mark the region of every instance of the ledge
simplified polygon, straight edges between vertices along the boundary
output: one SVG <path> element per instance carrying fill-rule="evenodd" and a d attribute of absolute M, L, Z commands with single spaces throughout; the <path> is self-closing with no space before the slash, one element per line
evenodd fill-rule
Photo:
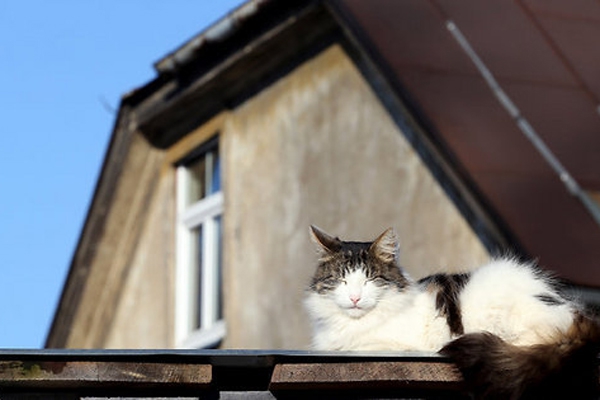
<path fill-rule="evenodd" d="M 230 396 L 253 392 L 253 398 L 303 397 L 319 395 L 325 397 L 376 397 L 399 398 L 404 396 L 437 397 L 461 395 L 462 378 L 448 359 L 433 354 L 401 353 L 320 353 L 296 351 L 270 351 L 214 350 L 210 351 L 178 350 L 113 351 L 109 350 L 35 350 L 18 351 L 0 350 L 0 394 L 2 398 L 55 398 L 57 393 L 66 398 L 117 396 L 153 397 L 208 396 L 218 398 L 221 392 L 228 392 Z"/>

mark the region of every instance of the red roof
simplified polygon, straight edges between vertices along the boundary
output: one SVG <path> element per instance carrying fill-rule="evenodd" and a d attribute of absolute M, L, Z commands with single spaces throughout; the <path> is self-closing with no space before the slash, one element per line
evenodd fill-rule
<path fill-rule="evenodd" d="M 429 134 L 446 148 L 482 196 L 530 256 L 539 257 L 541 263 L 580 284 L 599 286 L 600 279 L 600 227 L 579 199 L 569 192 L 557 174 L 527 138 L 515 120 L 494 94 L 481 72 L 447 27 L 449 21 L 453 22 L 496 81 L 520 111 L 521 117 L 530 125 L 560 162 L 584 190 L 600 191 L 600 2 L 532 0 L 526 1 L 489 0 L 439 1 L 339 0 L 338 5 L 362 40 L 387 66 L 389 73 L 431 127 Z"/>

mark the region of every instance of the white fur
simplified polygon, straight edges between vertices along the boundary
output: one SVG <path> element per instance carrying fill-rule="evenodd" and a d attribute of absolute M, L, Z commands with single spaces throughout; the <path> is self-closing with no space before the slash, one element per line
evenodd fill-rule
<path fill-rule="evenodd" d="M 508 342 L 517 345 L 529 345 L 543 343 L 551 339 L 558 331 L 565 333 L 573 323 L 574 305 L 566 302 L 562 305 L 547 305 L 535 297 L 541 294 L 550 294 L 554 291 L 545 280 L 536 275 L 530 267 L 510 259 L 497 259 L 481 267 L 475 272 L 459 297 L 462 311 L 465 332 L 490 331 Z"/>
<path fill-rule="evenodd" d="M 450 338 L 449 331 L 443 318 L 436 317 L 434 299 L 426 293 L 422 293 L 412 287 L 402 292 L 390 287 L 380 287 L 368 280 L 362 271 L 358 270 L 346 277 L 347 284 L 340 285 L 332 292 L 322 295 L 312 292 L 308 294 L 305 304 L 314 323 L 313 348 L 320 350 L 405 350 L 419 349 L 435 351 Z M 362 297 L 356 309 L 349 298 L 358 294 Z"/>
<path fill-rule="evenodd" d="M 413 283 L 401 290 L 393 286 L 380 287 L 368 279 L 360 269 L 347 275 L 344 282 L 334 290 L 324 294 L 309 292 L 304 303 L 313 322 L 313 347 L 318 350 L 398 350 L 437 351 L 452 339 L 445 317 L 440 315 L 435 306 L 435 293 L 431 293 Z M 548 306 L 534 296 L 553 292 L 545 280 L 536 275 L 529 267 L 508 259 L 499 259 L 486 264 L 474 272 L 459 297 L 465 333 L 487 331 L 494 333 L 511 343 L 519 345 L 542 343 L 551 339 L 557 331 L 566 331 L 573 322 L 573 305 L 569 304 Z"/>

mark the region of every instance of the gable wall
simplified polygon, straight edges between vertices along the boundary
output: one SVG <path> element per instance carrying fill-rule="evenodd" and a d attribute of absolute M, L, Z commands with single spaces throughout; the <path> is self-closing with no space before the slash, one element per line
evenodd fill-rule
<path fill-rule="evenodd" d="M 339 47 L 335 46 L 303 65 L 232 112 L 224 128 L 225 176 L 226 285 L 228 336 L 224 346 L 250 348 L 299 348 L 307 346 L 309 339 L 306 317 L 301 306 L 303 291 L 313 271 L 316 255 L 308 234 L 308 224 L 314 224 L 335 235 L 356 240 L 370 240 L 391 225 L 398 231 L 401 242 L 401 263 L 416 276 L 445 269 L 466 269 L 488 258 L 485 249 L 410 146 L 354 66 Z"/>
<path fill-rule="evenodd" d="M 171 348 L 176 346 L 175 340 L 176 274 L 176 231 L 177 227 L 176 202 L 176 163 L 221 129 L 228 113 L 222 113 L 189 134 L 166 151 L 155 151 L 158 155 L 148 162 L 154 173 L 150 189 L 151 193 L 143 206 L 145 213 L 141 235 L 135 246 L 127 271 L 121 277 L 123 286 L 110 321 L 109 333 L 103 341 L 102 348 Z"/>
<path fill-rule="evenodd" d="M 166 182 L 158 178 L 164 154 L 148 145 L 139 133 L 126 133 L 128 144 L 121 148 L 123 162 L 115 180 L 103 183 L 109 187 L 101 189 L 115 192 L 110 203 L 94 208 L 102 222 L 101 234 L 79 245 L 87 247 L 81 251 L 86 258 L 76 258 L 76 272 L 89 268 L 89 276 L 76 305 L 72 323 L 68 330 L 68 337 L 56 339 L 63 341 L 59 347 L 78 348 L 99 348 L 120 347 L 137 348 L 165 346 L 165 326 L 170 318 L 164 307 L 157 306 L 168 300 L 169 290 L 162 278 L 171 273 L 172 264 L 165 255 L 169 250 L 168 230 L 172 224 L 168 213 L 170 196 L 164 196 Z M 143 324 L 152 325 L 152 329 L 146 330 Z"/>
<path fill-rule="evenodd" d="M 445 268 L 465 270 L 488 257 L 485 249 L 410 146 L 352 63 L 339 47 L 334 45 L 230 112 L 222 114 L 166 151 L 154 150 L 135 133 L 116 191 L 116 201 L 108 211 L 107 227 L 91 265 L 93 271 L 66 347 L 129 348 L 168 348 L 174 346 L 175 204 L 175 162 L 197 146 L 209 134 L 220 131 L 225 202 L 224 235 L 224 291 L 227 334 L 223 347 L 278 349 L 308 347 L 309 327 L 302 306 L 303 291 L 313 271 L 316 255 L 308 233 L 308 224 L 314 224 L 340 237 L 358 240 L 370 240 L 390 226 L 396 228 L 401 241 L 401 263 L 417 277 Z"/>
<path fill-rule="evenodd" d="M 175 267 L 174 263 L 175 227 L 173 222 L 175 217 L 174 188 L 174 174 L 169 171 L 160 175 L 153 196 L 147 205 L 148 211 L 143 231 L 130 264 L 128 273 L 123 276 L 123 289 L 111 323 L 110 332 L 102 346 L 104 348 L 166 348 L 173 347 L 174 339 L 174 285 Z"/>

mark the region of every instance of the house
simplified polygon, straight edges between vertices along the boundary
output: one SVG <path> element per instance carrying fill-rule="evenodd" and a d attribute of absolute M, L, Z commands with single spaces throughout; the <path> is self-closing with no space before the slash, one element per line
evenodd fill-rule
<path fill-rule="evenodd" d="M 304 289 L 314 268 L 315 254 L 307 230 L 311 223 L 344 238 L 370 240 L 391 225 L 401 237 L 401 264 L 416 277 L 442 269 L 457 270 L 473 267 L 495 253 L 506 251 L 533 258 L 579 287 L 588 300 L 594 302 L 600 282 L 600 115 L 600 59 L 596 48 L 600 34 L 600 4 L 589 2 L 549 2 L 533 0 L 450 1 L 440 0 L 250 0 L 156 63 L 157 78 L 123 98 L 103 167 L 46 344 L 50 348 L 210 348 L 299 349 L 308 346 L 309 332 L 301 304 Z"/>

